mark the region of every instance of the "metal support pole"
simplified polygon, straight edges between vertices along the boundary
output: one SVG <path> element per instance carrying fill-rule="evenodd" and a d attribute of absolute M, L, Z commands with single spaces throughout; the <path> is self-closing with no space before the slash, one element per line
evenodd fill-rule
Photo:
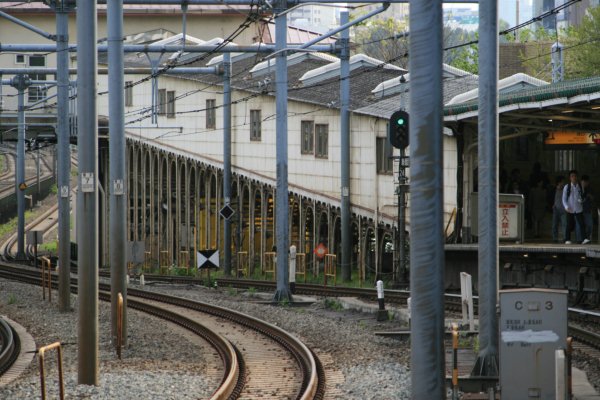
<path fill-rule="evenodd" d="M 479 313 L 480 329 L 479 340 L 480 344 L 478 358 L 471 374 L 478 376 L 498 376 L 498 322 L 496 313 L 497 293 L 497 271 L 499 258 L 498 251 L 497 222 L 498 192 L 497 184 L 498 178 L 497 170 L 498 150 L 498 121 L 497 98 L 498 67 L 497 0 L 482 0 L 479 7 L 480 21 L 480 34 L 479 45 L 480 67 L 479 74 L 478 169 L 479 195 L 478 199 L 479 219 L 478 223 L 479 235 L 478 257 L 479 289 Z"/>
<path fill-rule="evenodd" d="M 70 270 L 71 260 L 71 148 L 69 134 L 69 53 L 66 49 L 69 44 L 69 16 L 67 6 L 63 1 L 63 6 L 56 8 L 56 64 L 57 95 L 56 122 L 57 141 L 56 146 L 58 153 L 58 175 L 57 179 L 58 187 L 58 261 L 63 267 L 58 270 L 58 309 L 63 312 L 69 311 L 71 307 Z"/>
<path fill-rule="evenodd" d="M 414 221 L 410 226 L 410 254 L 411 323 L 411 361 L 412 399 L 441 399 L 446 397 L 445 382 L 444 327 L 444 249 L 443 226 L 443 150 L 442 51 L 442 0 L 410 0 L 410 24 L 411 30 L 410 51 L 410 111 L 411 115 L 410 132 L 411 185 L 410 194 L 410 221 Z"/>
<path fill-rule="evenodd" d="M 288 250 L 289 246 L 288 227 L 289 220 L 288 215 L 289 202 L 288 197 L 288 158 L 287 105 L 288 86 L 287 63 L 287 54 L 283 50 L 287 45 L 287 25 L 286 14 L 275 17 L 276 50 L 280 51 L 276 57 L 276 189 L 276 202 L 275 206 L 276 216 L 277 275 L 277 288 L 273 301 L 288 301 L 292 299 L 292 295 L 289 289 Z M 286 9 L 286 0 L 280 0 L 274 13 L 278 14 Z"/>
<path fill-rule="evenodd" d="M 40 150 L 39 145 L 40 144 L 36 143 L 36 181 L 37 191 L 38 197 L 40 194 Z"/>
<path fill-rule="evenodd" d="M 23 260 L 26 258 L 25 253 L 25 215 L 25 191 L 26 187 L 25 178 L 25 138 L 26 134 L 24 97 L 25 89 L 29 86 L 31 81 L 27 75 L 16 75 L 11 81 L 11 85 L 18 90 L 18 132 L 17 151 L 16 170 L 15 189 L 17 200 L 17 213 L 18 217 L 17 226 L 17 252 L 16 256 L 17 260 Z"/>
<path fill-rule="evenodd" d="M 56 35 L 53 35 L 26 22 L 8 14 L 6 12 L 0 11 L 0 17 L 4 18 L 31 31 L 45 38 L 53 41 L 56 40 Z"/>
<path fill-rule="evenodd" d="M 223 58 L 224 77 L 223 78 L 223 105 L 224 130 L 223 153 L 224 160 L 223 185 L 224 206 L 229 205 L 231 200 L 231 60 L 229 52 Z M 230 218 L 224 218 L 224 274 L 227 276 L 231 275 L 231 222 Z"/>
<path fill-rule="evenodd" d="M 109 181 L 107 190 L 109 194 L 109 233 L 111 284 L 111 320 L 113 343 L 117 343 L 116 339 L 119 332 L 119 320 L 118 315 L 119 295 L 122 295 L 124 305 L 121 318 L 123 345 L 127 343 L 127 284 L 126 280 L 127 270 L 127 225 L 126 202 L 128 200 L 125 175 L 126 153 L 124 112 L 123 37 L 123 5 L 122 0 L 109 0 L 107 8 L 108 48 L 109 77 L 108 81 L 109 99 Z"/>
<path fill-rule="evenodd" d="M 406 159 L 406 149 L 402 148 L 400 151 L 399 174 L 398 199 L 398 231 L 399 253 L 399 277 L 395 277 L 399 282 L 403 284 L 407 283 L 407 271 L 406 242 L 406 192 L 408 181 L 406 175 L 405 161 Z"/>
<path fill-rule="evenodd" d="M 341 251 L 341 263 L 342 281 L 347 282 L 351 280 L 351 235 L 350 212 L 350 114 L 349 110 L 350 96 L 350 69 L 349 28 L 342 31 L 340 61 L 340 92 L 341 106 L 340 110 L 341 144 Z M 342 11 L 340 15 L 340 24 L 347 25 L 349 18 L 349 11 Z"/>
<path fill-rule="evenodd" d="M 95 2 L 84 0 L 77 0 L 77 41 L 79 45 L 77 50 L 78 70 L 77 93 L 78 152 L 79 187 L 77 195 L 77 223 L 79 308 L 78 345 L 78 384 L 98 385 L 98 344 L 99 340 L 98 327 L 98 177 L 98 147 L 96 85 L 97 54 L 96 50 L 97 24 L 97 7 Z M 68 270 L 68 265 L 62 267 Z"/>

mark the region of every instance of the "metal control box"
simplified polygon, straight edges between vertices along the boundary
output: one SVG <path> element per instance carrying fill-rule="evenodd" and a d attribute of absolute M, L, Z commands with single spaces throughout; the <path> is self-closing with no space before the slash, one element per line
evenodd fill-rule
<path fill-rule="evenodd" d="M 555 350 L 566 347 L 567 329 L 567 291 L 539 289 L 500 290 L 499 348 L 500 354 L 500 380 L 502 399 L 519 400 L 540 399 L 553 400 L 557 398 L 555 392 Z"/>

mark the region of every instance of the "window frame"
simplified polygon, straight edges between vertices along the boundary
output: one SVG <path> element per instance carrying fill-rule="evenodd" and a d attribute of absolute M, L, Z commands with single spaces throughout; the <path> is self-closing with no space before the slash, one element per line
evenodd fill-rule
<path fill-rule="evenodd" d="M 41 101 L 47 97 L 47 87 L 30 86 L 27 90 L 27 99 L 28 103 L 35 103 Z M 33 54 L 26 57 L 26 65 L 29 67 L 45 67 L 47 59 L 45 55 L 41 54 Z M 42 81 L 46 80 L 46 74 L 27 74 L 31 80 Z M 31 63 L 33 59 L 39 59 L 43 61 L 39 65 L 32 65 Z"/>
<path fill-rule="evenodd" d="M 161 116 L 165 116 L 166 114 L 166 99 L 167 95 L 166 94 L 167 90 L 165 89 L 159 89 L 158 92 L 158 107 L 157 114 Z"/>
<path fill-rule="evenodd" d="M 132 87 L 133 81 L 126 81 L 125 84 L 125 94 L 124 98 L 125 106 L 129 107 L 133 106 L 133 85 Z"/>
<path fill-rule="evenodd" d="M 376 164 L 375 162 L 377 174 L 382 175 L 393 175 L 393 159 L 391 158 L 393 155 L 393 149 L 387 137 L 376 137 Z"/>
<path fill-rule="evenodd" d="M 250 109 L 250 141 L 262 141 L 262 124 L 261 109 Z"/>
<path fill-rule="evenodd" d="M 167 118 L 175 118 L 176 114 L 176 106 L 175 108 L 176 98 L 175 91 L 167 91 L 166 95 L 167 99 L 166 110 L 166 114 Z"/>
<path fill-rule="evenodd" d="M 328 159 L 328 144 L 329 128 L 329 124 L 322 124 L 324 123 L 319 124 L 315 123 L 314 129 L 315 133 L 315 158 Z M 324 127 L 323 132 L 321 129 Z"/>
<path fill-rule="evenodd" d="M 212 130 L 216 129 L 216 99 L 206 99 L 206 103 L 205 101 L 206 107 L 206 117 L 205 128 L 208 129 L 212 129 Z"/>
<path fill-rule="evenodd" d="M 301 154 L 307 154 L 314 155 L 315 151 L 315 126 L 314 121 L 310 120 L 302 120 L 300 128 Z M 306 134 L 305 126 L 310 126 L 310 133 Z M 305 140 L 308 135 L 309 139 L 307 144 Z"/>

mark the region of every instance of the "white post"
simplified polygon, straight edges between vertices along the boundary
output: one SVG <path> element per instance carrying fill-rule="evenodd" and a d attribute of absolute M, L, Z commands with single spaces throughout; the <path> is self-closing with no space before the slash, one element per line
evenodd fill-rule
<path fill-rule="evenodd" d="M 556 349 L 555 352 L 555 374 L 556 378 L 555 383 L 555 400 L 564 400 L 568 398 L 567 385 L 567 362 L 564 350 L 562 349 Z"/>
<path fill-rule="evenodd" d="M 463 324 L 469 323 L 469 331 L 475 331 L 474 320 L 473 297 L 472 294 L 472 279 L 471 275 L 464 272 L 460 272 L 461 290 L 461 298 L 462 308 Z"/>
<path fill-rule="evenodd" d="M 377 295 L 379 308 L 377 314 L 377 321 L 383 321 L 387 319 L 387 313 L 385 309 L 384 296 L 384 292 L 383 281 L 381 280 L 376 281 Z"/>
<path fill-rule="evenodd" d="M 290 289 L 293 295 L 295 292 L 295 287 L 296 279 L 295 281 L 296 269 L 296 258 L 297 250 L 295 245 L 291 245 L 289 249 L 289 275 Z"/>

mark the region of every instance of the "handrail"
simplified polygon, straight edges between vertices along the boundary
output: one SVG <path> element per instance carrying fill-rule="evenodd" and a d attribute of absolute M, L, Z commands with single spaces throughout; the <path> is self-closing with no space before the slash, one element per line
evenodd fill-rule
<path fill-rule="evenodd" d="M 53 349 L 57 349 L 57 358 L 58 364 L 60 399 L 64 400 L 64 384 L 63 379 L 62 356 L 62 350 L 60 342 L 56 342 L 49 345 L 39 348 L 38 353 L 40 368 L 41 389 L 42 395 L 42 400 L 46 399 L 45 371 L 44 364 L 44 358 L 45 352 Z"/>

